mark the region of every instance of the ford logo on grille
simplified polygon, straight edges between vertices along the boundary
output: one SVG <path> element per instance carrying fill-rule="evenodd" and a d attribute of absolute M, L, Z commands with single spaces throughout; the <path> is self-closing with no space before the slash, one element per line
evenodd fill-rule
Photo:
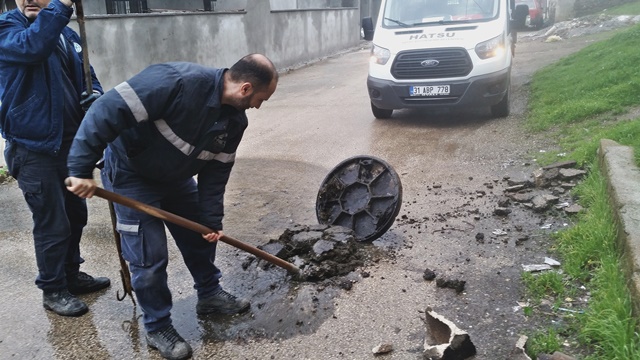
<path fill-rule="evenodd" d="M 439 65 L 439 61 L 434 59 L 428 59 L 423 61 L 419 64 L 423 67 L 434 67 L 438 65 Z"/>

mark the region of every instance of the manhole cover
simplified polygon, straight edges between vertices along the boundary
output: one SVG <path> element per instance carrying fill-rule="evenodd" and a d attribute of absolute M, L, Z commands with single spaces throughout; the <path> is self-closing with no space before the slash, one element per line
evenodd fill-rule
<path fill-rule="evenodd" d="M 402 199 L 402 188 L 399 176 L 389 164 L 382 160 L 371 156 L 355 156 L 340 163 L 327 175 L 322 183 L 317 197 L 316 208 L 317 218 L 320 224 L 342 226 L 353 229 L 357 241 L 371 241 L 377 239 L 389 229 L 400 210 Z"/>

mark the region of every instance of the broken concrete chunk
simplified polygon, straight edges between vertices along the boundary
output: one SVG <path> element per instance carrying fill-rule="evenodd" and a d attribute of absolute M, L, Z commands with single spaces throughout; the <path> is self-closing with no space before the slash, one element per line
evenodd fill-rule
<path fill-rule="evenodd" d="M 583 211 L 583 207 L 577 204 L 574 204 L 570 206 L 565 208 L 564 211 L 569 214 L 575 214 L 579 213 Z"/>
<path fill-rule="evenodd" d="M 550 270 L 552 269 L 551 265 L 547 264 L 536 264 L 526 265 L 522 265 L 524 271 L 529 272 L 537 272 Z"/>
<path fill-rule="evenodd" d="M 559 169 L 559 174 L 562 179 L 567 180 L 578 178 L 584 176 L 587 172 L 583 170 L 575 169 Z"/>
<path fill-rule="evenodd" d="M 507 179 L 507 184 L 512 187 L 515 186 L 521 186 L 524 188 L 531 187 L 532 185 L 531 181 L 529 180 L 521 180 Z"/>
<path fill-rule="evenodd" d="M 285 248 L 283 244 L 274 242 L 271 242 L 257 247 L 264 251 L 274 256 L 278 257 L 282 257 L 284 253 Z"/>
<path fill-rule="evenodd" d="M 552 194 L 557 196 L 560 195 L 564 194 L 566 191 L 565 189 L 560 186 L 558 186 L 552 189 Z"/>
<path fill-rule="evenodd" d="M 509 234 L 505 231 L 501 229 L 494 229 L 496 230 L 492 231 L 492 234 L 499 236 L 504 236 Z"/>
<path fill-rule="evenodd" d="M 292 243 L 296 244 L 300 244 L 302 246 L 311 246 L 322 237 L 322 233 L 318 231 L 305 231 L 293 235 L 291 239 Z"/>
<path fill-rule="evenodd" d="M 563 353 L 557 351 L 552 354 L 553 355 L 543 354 L 538 354 L 537 357 L 538 360 L 576 360 L 575 358 L 567 355 Z"/>
<path fill-rule="evenodd" d="M 528 337 L 524 335 L 523 335 L 518 339 L 509 359 L 510 360 L 531 360 L 531 359 L 526 353 L 526 343 L 528 339 Z"/>
<path fill-rule="evenodd" d="M 534 183 L 536 187 L 541 188 L 547 187 L 551 184 L 553 180 L 559 178 L 560 173 L 558 168 L 553 168 L 546 170 L 541 168 L 534 171 L 533 173 L 534 179 Z"/>
<path fill-rule="evenodd" d="M 458 280 L 456 279 L 452 280 L 439 278 L 436 282 L 437 287 L 442 288 L 450 288 L 456 290 L 456 293 L 460 293 L 465 290 L 464 289 L 466 284 L 466 281 L 462 280 Z"/>
<path fill-rule="evenodd" d="M 546 170 L 554 168 L 573 168 L 576 166 L 577 162 L 573 160 L 567 160 L 569 161 L 564 161 L 545 166 L 541 169 Z"/>
<path fill-rule="evenodd" d="M 547 257 L 545 257 L 544 263 L 554 267 L 558 267 L 562 264 L 561 263 L 551 258 Z"/>
<path fill-rule="evenodd" d="M 505 208 L 510 206 L 511 204 L 511 202 L 509 198 L 507 197 L 501 197 L 498 201 L 498 207 L 501 207 Z"/>
<path fill-rule="evenodd" d="M 320 259 L 326 253 L 334 249 L 336 244 L 336 242 L 325 240 L 318 240 L 313 246 L 312 250 L 313 249 L 316 259 Z"/>
<path fill-rule="evenodd" d="M 393 351 L 393 346 L 392 344 L 384 343 L 378 345 L 372 349 L 373 354 L 376 355 L 388 353 L 392 351 Z"/>
<path fill-rule="evenodd" d="M 529 202 L 533 199 L 534 195 L 535 194 L 528 192 L 526 193 L 520 192 L 512 194 L 508 196 L 513 200 L 517 202 Z"/>
<path fill-rule="evenodd" d="M 525 188 L 524 185 L 516 185 L 509 187 L 504 190 L 506 192 L 517 192 L 524 189 Z"/>
<path fill-rule="evenodd" d="M 426 336 L 424 346 L 423 358 L 429 360 L 466 359 L 476 354 L 476 350 L 475 346 L 471 341 L 468 333 L 460 329 L 450 321 L 438 314 L 429 307 L 426 310 Z"/>
<path fill-rule="evenodd" d="M 426 268 L 423 274 L 423 279 L 427 281 L 431 281 L 436 278 L 436 274 L 433 270 Z"/>
<path fill-rule="evenodd" d="M 354 233 L 353 229 L 341 226 L 332 226 L 323 231 L 322 238 L 326 240 L 330 240 L 345 243 L 355 241 Z"/>
<path fill-rule="evenodd" d="M 537 212 L 542 212 L 548 209 L 550 205 L 549 203 L 544 196 L 540 195 L 537 195 L 533 197 L 532 202 L 533 206 L 533 210 Z"/>
<path fill-rule="evenodd" d="M 494 209 L 494 215 L 501 216 L 506 216 L 510 214 L 512 210 L 505 207 L 498 207 Z"/>

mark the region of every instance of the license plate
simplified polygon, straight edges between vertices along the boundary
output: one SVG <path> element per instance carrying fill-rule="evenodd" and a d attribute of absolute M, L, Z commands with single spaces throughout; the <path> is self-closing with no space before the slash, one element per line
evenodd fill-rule
<path fill-rule="evenodd" d="M 433 86 L 410 86 L 410 96 L 431 96 L 450 95 L 450 85 L 435 85 Z"/>

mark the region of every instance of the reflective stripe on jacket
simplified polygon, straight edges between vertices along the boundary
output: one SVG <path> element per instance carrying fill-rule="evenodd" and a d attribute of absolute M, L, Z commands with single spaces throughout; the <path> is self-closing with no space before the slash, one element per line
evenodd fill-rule
<path fill-rule="evenodd" d="M 86 115 L 74 140 L 68 160 L 70 177 L 91 178 L 95 163 L 100 159 L 107 144 L 119 160 L 143 178 L 151 182 L 166 183 L 183 180 L 197 175 L 203 224 L 214 229 L 221 229 L 224 190 L 234 163 L 236 151 L 248 123 L 245 112 L 220 103 L 222 95 L 224 69 L 209 68 L 193 63 L 176 62 L 152 65 L 130 79 L 110 90 L 94 102 Z"/>

